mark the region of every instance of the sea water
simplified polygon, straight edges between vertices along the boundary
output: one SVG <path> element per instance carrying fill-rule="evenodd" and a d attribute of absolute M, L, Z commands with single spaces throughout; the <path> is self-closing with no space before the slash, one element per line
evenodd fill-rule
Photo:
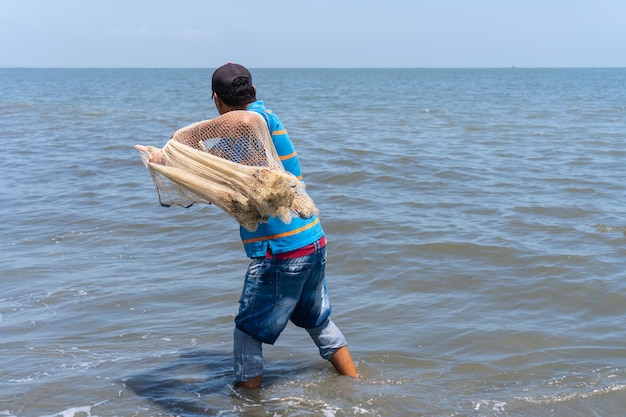
<path fill-rule="evenodd" d="M 252 69 L 259 98 L 283 120 L 299 153 L 307 189 L 317 204 L 329 243 L 327 276 L 335 322 L 345 333 L 362 379 L 339 378 L 302 330 L 290 325 L 274 346 L 265 346 L 266 368 L 264 387 L 257 391 L 234 391 L 231 358 L 233 321 L 247 264 L 235 221 L 212 206 L 160 208 L 151 179 L 133 145 L 163 145 L 180 126 L 217 116 L 210 90 L 211 69 L 0 69 L 0 416 L 411 416 L 619 416 L 626 407 L 626 189 L 626 69 Z"/>

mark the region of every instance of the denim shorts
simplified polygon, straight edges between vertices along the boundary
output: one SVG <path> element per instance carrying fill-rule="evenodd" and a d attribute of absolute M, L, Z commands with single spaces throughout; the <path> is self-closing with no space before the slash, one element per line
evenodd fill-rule
<path fill-rule="evenodd" d="M 241 296 L 239 312 L 235 320 L 237 328 L 265 343 L 273 344 L 290 320 L 297 326 L 307 329 L 320 327 L 330 316 L 331 310 L 325 278 L 326 248 L 322 247 L 312 254 L 290 259 L 281 260 L 261 258 L 254 258 L 247 271 Z"/>

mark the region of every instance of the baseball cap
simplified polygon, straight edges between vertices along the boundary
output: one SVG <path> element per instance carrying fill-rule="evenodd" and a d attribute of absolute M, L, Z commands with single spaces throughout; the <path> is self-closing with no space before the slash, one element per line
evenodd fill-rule
<path fill-rule="evenodd" d="M 250 72 L 242 65 L 231 63 L 230 62 L 216 69 L 212 77 L 212 91 L 219 94 L 229 92 L 233 87 L 233 81 L 239 77 L 244 77 L 248 79 L 251 85 L 252 81 L 252 77 Z"/>

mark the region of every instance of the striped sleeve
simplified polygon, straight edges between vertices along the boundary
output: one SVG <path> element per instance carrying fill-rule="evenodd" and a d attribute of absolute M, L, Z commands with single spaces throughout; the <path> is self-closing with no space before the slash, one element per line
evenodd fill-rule
<path fill-rule="evenodd" d="M 283 165 L 286 170 L 296 176 L 300 180 L 302 180 L 302 176 L 299 164 L 297 153 L 289 136 L 287 131 L 282 124 L 275 118 L 271 117 L 272 122 L 271 136 L 278 154 Z"/>

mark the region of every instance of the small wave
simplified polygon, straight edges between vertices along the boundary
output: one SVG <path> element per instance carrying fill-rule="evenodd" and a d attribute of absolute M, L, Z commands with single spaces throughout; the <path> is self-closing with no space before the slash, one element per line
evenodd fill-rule
<path fill-rule="evenodd" d="M 586 399 L 618 391 L 622 391 L 626 389 L 626 385 L 620 384 L 600 388 L 587 392 L 570 393 L 554 395 L 545 395 L 537 397 L 522 397 L 518 399 L 534 404 L 552 404 L 566 402 L 579 399 Z"/>
<path fill-rule="evenodd" d="M 330 404 L 324 401 L 310 398 L 305 398 L 298 396 L 287 396 L 285 397 L 277 397 L 248 404 L 244 404 L 242 410 L 248 407 L 262 407 L 265 411 L 272 412 L 274 416 L 285 415 L 291 415 L 294 413 L 313 413 L 325 417 L 335 417 L 342 414 L 351 412 L 347 409 L 343 409 L 342 407 Z M 360 407 L 354 406 L 350 408 L 352 413 L 347 415 L 373 415 L 374 411 Z"/>
<path fill-rule="evenodd" d="M 474 411 L 479 411 L 482 405 L 483 406 L 490 407 L 492 411 L 499 412 L 504 412 L 504 408 L 507 404 L 506 402 L 500 401 L 486 401 L 482 400 L 474 403 L 473 406 Z"/>
<path fill-rule="evenodd" d="M 72 407 L 52 415 L 46 416 L 41 417 L 84 417 L 82 416 L 89 417 L 96 417 L 91 414 L 93 408 L 101 405 L 107 402 L 106 401 L 102 401 L 97 403 L 92 406 Z"/>
<path fill-rule="evenodd" d="M 602 224 L 597 224 L 595 226 L 598 232 L 606 233 L 617 232 L 623 232 L 626 236 L 626 226 L 613 226 Z"/>

